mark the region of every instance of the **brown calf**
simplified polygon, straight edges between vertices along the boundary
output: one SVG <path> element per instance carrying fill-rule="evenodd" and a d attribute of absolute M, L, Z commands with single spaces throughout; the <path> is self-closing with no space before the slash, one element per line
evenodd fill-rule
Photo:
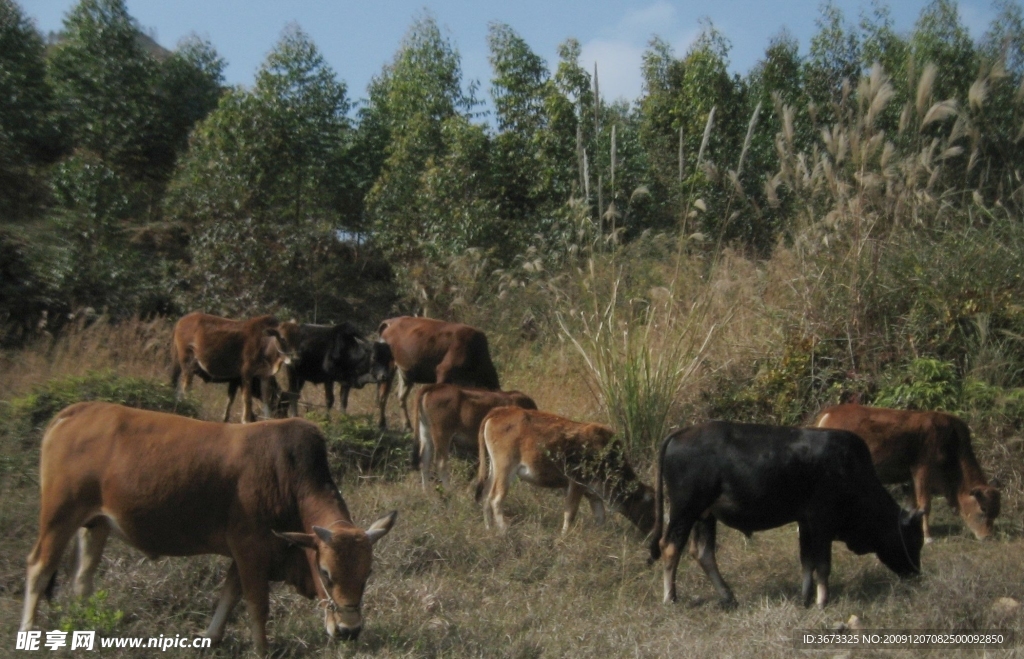
<path fill-rule="evenodd" d="M 448 383 L 495 390 L 500 388 L 497 372 L 490 357 L 487 339 L 483 332 L 467 325 L 417 317 L 402 316 L 383 321 L 379 327 L 380 340 L 374 353 L 374 365 L 397 369 L 399 373 L 399 395 L 407 429 L 412 429 L 406 400 L 414 384 Z M 385 409 L 392 382 L 390 376 L 379 387 L 379 425 L 385 427 Z"/>
<path fill-rule="evenodd" d="M 462 448 L 470 450 L 476 447 L 480 424 L 484 417 L 491 409 L 501 406 L 515 406 L 534 410 L 538 408 L 531 398 L 518 391 L 503 392 L 472 388 L 465 388 L 449 384 L 434 384 L 424 387 L 418 394 L 413 411 L 414 440 L 413 467 L 421 470 L 423 488 L 426 489 L 431 476 L 432 463 L 435 462 L 442 483 L 447 487 L 449 483 L 448 457 L 453 443 Z"/>
<path fill-rule="evenodd" d="M 233 320 L 198 312 L 193 312 L 181 318 L 175 325 L 172 342 L 172 386 L 177 388 L 180 376 L 184 373 L 184 382 L 178 393 L 179 397 L 191 387 L 193 376 L 197 375 L 206 382 L 225 382 L 229 384 L 228 399 L 223 419 L 227 423 L 237 389 L 241 386 L 243 397 L 242 423 L 256 420 L 252 405 L 254 379 L 259 382 L 265 410 L 272 410 L 277 406 L 272 393 L 278 390 L 276 383 L 271 381 L 282 365 L 290 362 L 292 355 L 287 343 L 278 330 L 278 322 L 273 316 L 265 315 L 242 321 Z"/>
<path fill-rule="evenodd" d="M 74 589 L 79 596 L 88 596 L 104 545 L 112 531 L 151 557 L 220 554 L 232 559 L 207 635 L 216 642 L 222 638 L 229 613 L 243 596 L 247 602 L 256 650 L 266 654 L 269 581 L 286 581 L 302 595 L 326 602 L 325 625 L 329 635 L 354 640 L 362 627 L 361 603 L 372 560 L 372 545 L 392 528 L 395 511 L 363 530 L 355 525 L 329 471 L 324 438 L 316 425 L 296 418 L 249 425 L 227 425 L 97 402 L 75 404 L 58 413 L 50 423 L 42 441 L 40 468 L 41 511 L 39 537 L 30 555 L 21 630 L 32 629 L 40 595 L 52 587 L 65 545 L 78 532 L 79 557 Z"/>
<path fill-rule="evenodd" d="M 490 529 L 492 516 L 501 532 L 507 531 L 507 525 L 501 509 L 511 479 L 515 476 L 540 487 L 567 489 L 562 533 L 566 533 L 574 520 L 582 497 L 587 497 L 598 524 L 603 522 L 605 500 L 646 534 L 655 524 L 654 489 L 640 482 L 622 453 L 620 444 L 613 441 L 613 430 L 605 425 L 576 422 L 548 413 L 514 407 L 499 407 L 490 411 L 482 421 L 478 438 L 480 464 L 476 489 L 477 502 L 488 488 L 484 507 L 484 524 Z"/>
<path fill-rule="evenodd" d="M 837 428 L 854 432 L 868 444 L 875 467 L 884 483 L 913 481 L 917 506 L 923 513 L 922 522 L 926 541 L 931 542 L 928 520 L 932 493 L 944 494 L 951 507 L 958 511 L 967 525 L 979 540 L 989 536 L 1000 509 L 1000 491 L 986 480 L 972 449 L 969 429 L 961 419 L 943 412 L 897 410 L 848 404 L 826 408 L 818 416 L 814 424 L 820 428 Z"/>

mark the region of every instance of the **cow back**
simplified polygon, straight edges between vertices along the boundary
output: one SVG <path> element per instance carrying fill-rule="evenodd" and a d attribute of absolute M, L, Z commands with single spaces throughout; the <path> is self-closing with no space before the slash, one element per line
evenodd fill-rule
<path fill-rule="evenodd" d="M 329 472 L 323 436 L 315 425 L 295 418 L 244 425 L 214 423 L 98 402 L 74 404 L 57 414 L 45 434 L 41 453 L 40 472 L 43 507 L 67 506 L 95 514 L 101 510 L 112 518 L 131 544 L 152 555 L 228 554 L 227 533 L 228 528 L 263 529 L 268 536 L 271 530 L 302 530 L 298 509 L 302 498 L 335 486 Z"/>

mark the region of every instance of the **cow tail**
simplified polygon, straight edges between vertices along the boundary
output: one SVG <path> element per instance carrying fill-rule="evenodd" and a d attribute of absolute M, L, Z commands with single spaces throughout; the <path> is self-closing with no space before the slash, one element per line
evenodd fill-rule
<path fill-rule="evenodd" d="M 172 338 L 171 347 L 171 357 L 172 361 L 171 374 L 171 387 L 177 392 L 180 377 L 182 373 L 181 363 L 179 357 L 176 343 Z"/>
<path fill-rule="evenodd" d="M 57 578 L 59 570 L 54 570 L 47 584 L 46 588 L 44 592 L 44 596 L 47 601 L 51 601 L 55 592 L 57 582 Z"/>
<path fill-rule="evenodd" d="M 488 479 L 489 471 L 485 435 L 488 421 L 490 414 L 483 419 L 478 434 L 478 449 L 479 453 L 478 476 L 475 489 L 475 501 L 479 503 L 483 497 L 484 489 Z"/>
<path fill-rule="evenodd" d="M 663 538 L 664 526 L 663 501 L 664 497 L 663 486 L 663 464 L 667 447 L 675 434 L 671 434 L 662 441 L 659 452 L 656 471 L 655 494 L 655 525 L 651 535 L 649 566 L 661 557 L 661 542 Z"/>
<path fill-rule="evenodd" d="M 412 422 L 413 430 L 413 445 L 411 457 L 411 469 L 416 470 L 420 469 L 421 455 L 421 442 L 422 440 L 420 428 L 420 423 L 421 407 L 424 403 L 426 389 L 421 389 L 416 397 L 414 401 Z"/>

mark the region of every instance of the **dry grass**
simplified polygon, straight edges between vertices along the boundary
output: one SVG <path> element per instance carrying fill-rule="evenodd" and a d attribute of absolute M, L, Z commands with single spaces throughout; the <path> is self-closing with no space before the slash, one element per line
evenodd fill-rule
<path fill-rule="evenodd" d="M 524 657 L 663 656 L 793 657 L 793 634 L 800 629 L 828 629 L 855 614 L 871 629 L 1008 629 L 1024 635 L 1024 620 L 1019 613 L 1004 619 L 990 609 L 997 597 L 1024 599 L 1024 528 L 1020 525 L 1024 486 L 1019 476 L 1020 446 L 1011 442 L 1001 444 L 1004 455 L 984 454 L 983 459 L 1005 481 L 1005 504 L 997 541 L 975 542 L 938 500 L 934 528 L 940 540 L 924 549 L 924 576 L 902 583 L 872 556 L 856 557 L 840 543 L 834 544 L 833 601 L 825 611 L 800 607 L 796 530 L 793 525 L 747 538 L 729 529 L 721 531 L 719 562 L 741 605 L 733 611 L 720 610 L 709 582 L 693 562 L 685 560 L 679 574 L 680 604 L 662 606 L 659 568 L 647 568 L 645 544 L 628 523 L 617 516 L 600 528 L 585 511 L 569 535 L 560 537 L 561 496 L 522 485 L 514 486 L 506 506 L 513 523 L 508 537 L 498 537 L 484 530 L 481 512 L 468 492 L 472 465 L 456 460 L 452 491 L 423 493 L 416 474 L 395 482 L 350 476 L 341 489 L 358 522 L 366 523 L 392 508 L 401 511 L 395 530 L 377 547 L 375 573 L 364 601 L 367 626 L 357 644 L 329 644 L 312 604 L 280 586 L 273 593 L 270 632 L 277 657 L 375 656 L 382 657 Z M 96 584 L 110 593 L 104 607 L 125 612 L 114 633 L 120 636 L 193 635 L 205 629 L 227 561 L 219 557 L 149 560 L 115 539 L 104 556 Z M 56 350 L 31 349 L 4 357 L 8 375 L 3 396 L 17 395 L 47 376 L 113 366 L 125 374 L 161 376 L 165 372 L 150 342 L 168 328 L 130 322 L 125 327 L 85 330 L 61 342 Z M 525 347 L 498 356 L 507 385 L 532 393 L 543 407 L 580 420 L 601 416 L 583 381 L 573 349 L 564 343 L 541 352 Z M 38 493 L 30 484 L 0 483 L 0 635 L 5 655 L 11 648 L 20 613 L 25 558 L 35 537 Z M 222 645 L 207 654 L 218 658 L 253 655 L 246 614 L 239 606 Z M 743 286 L 744 275 L 722 279 L 722 295 L 753 300 L 757 287 Z M 215 417 L 223 401 L 223 387 L 196 387 Z M 352 410 L 369 413 L 374 399 L 369 389 L 353 394 Z M 54 606 L 70 605 L 67 557 Z M 59 615 L 44 603 L 40 616 L 43 629 L 55 628 Z M 147 656 L 145 651 L 108 651 L 109 656 Z M 306 389 L 307 398 L 323 402 L 320 390 Z M 650 464 L 641 473 L 650 481 Z"/>

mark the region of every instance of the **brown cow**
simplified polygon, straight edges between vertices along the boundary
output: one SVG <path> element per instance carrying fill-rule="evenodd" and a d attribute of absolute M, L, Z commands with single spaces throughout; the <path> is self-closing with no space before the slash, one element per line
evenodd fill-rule
<path fill-rule="evenodd" d="M 191 387 L 193 376 L 198 374 L 205 382 L 225 382 L 229 384 L 228 398 L 223 421 L 228 421 L 237 389 L 241 386 L 243 397 L 242 423 L 256 420 L 252 405 L 254 379 L 259 380 L 265 410 L 273 410 L 276 406 L 272 392 L 277 390 L 276 382 L 271 382 L 282 365 L 290 362 L 292 358 L 291 350 L 277 328 L 279 323 L 273 316 L 265 315 L 242 321 L 232 320 L 198 312 L 193 312 L 181 318 L 175 325 L 172 342 L 172 386 L 177 388 L 180 376 L 184 374 L 184 385 L 178 392 L 179 397 Z"/>
<path fill-rule="evenodd" d="M 389 531 L 395 521 L 396 511 L 363 530 L 355 525 L 329 471 L 324 438 L 315 425 L 299 419 L 277 420 L 251 425 L 226 425 L 105 403 L 76 403 L 57 414 L 48 426 L 42 442 L 40 468 L 41 509 L 39 537 L 29 557 L 21 630 L 32 629 L 40 594 L 51 591 L 64 548 L 77 531 L 79 555 L 74 591 L 87 597 L 105 542 L 112 531 L 151 557 L 220 554 L 232 559 L 207 635 L 216 642 L 222 638 L 228 615 L 242 596 L 247 602 L 256 650 L 265 654 L 269 581 L 286 581 L 304 596 L 325 601 L 327 633 L 354 640 L 362 626 L 361 603 L 372 560 L 372 545 Z"/>
<path fill-rule="evenodd" d="M 514 407 L 500 407 L 491 410 L 483 420 L 478 437 L 480 462 L 475 497 L 479 502 L 485 488 L 489 489 L 484 506 L 484 524 L 490 529 L 492 515 L 500 531 L 507 531 L 507 525 L 501 509 L 511 478 L 515 476 L 540 487 L 567 489 L 562 533 L 566 533 L 574 520 L 582 497 L 587 497 L 598 524 L 604 521 L 604 500 L 644 532 L 649 533 L 655 524 L 653 488 L 640 482 L 625 458 L 618 442 L 613 442 L 613 430 L 606 425 L 576 422 L 548 413 Z"/>
<path fill-rule="evenodd" d="M 497 372 L 490 357 L 487 339 L 483 332 L 467 325 L 417 317 L 403 316 L 383 321 L 378 330 L 380 340 L 374 352 L 375 364 L 396 368 L 399 372 L 399 394 L 407 430 L 413 429 L 407 407 L 407 398 L 414 384 L 448 383 L 496 390 L 500 388 Z M 393 378 L 389 378 L 379 385 L 378 400 L 380 414 L 379 427 L 385 427 L 385 409 Z"/>
<path fill-rule="evenodd" d="M 413 467 L 421 470 L 423 488 L 426 489 L 431 476 L 432 462 L 435 462 L 442 483 L 447 487 L 449 483 L 448 458 L 453 440 L 458 447 L 470 450 L 476 447 L 480 424 L 484 417 L 491 409 L 501 406 L 515 406 L 534 410 L 538 408 L 531 398 L 518 391 L 501 392 L 474 388 L 465 388 L 449 384 L 433 384 L 425 387 L 420 391 L 414 404 L 414 436 Z"/>
<path fill-rule="evenodd" d="M 944 494 L 951 507 L 959 511 L 967 525 L 979 540 L 991 535 L 993 522 L 1000 510 L 1000 491 L 988 483 L 977 461 L 971 445 L 970 430 L 961 419 L 943 412 L 897 410 L 849 404 L 828 407 L 818 415 L 814 425 L 820 428 L 835 428 L 849 430 L 860 436 L 868 445 L 877 471 L 883 482 L 894 484 L 913 480 L 917 506 L 923 513 L 922 522 L 926 541 L 931 542 L 928 520 L 932 493 Z"/>

